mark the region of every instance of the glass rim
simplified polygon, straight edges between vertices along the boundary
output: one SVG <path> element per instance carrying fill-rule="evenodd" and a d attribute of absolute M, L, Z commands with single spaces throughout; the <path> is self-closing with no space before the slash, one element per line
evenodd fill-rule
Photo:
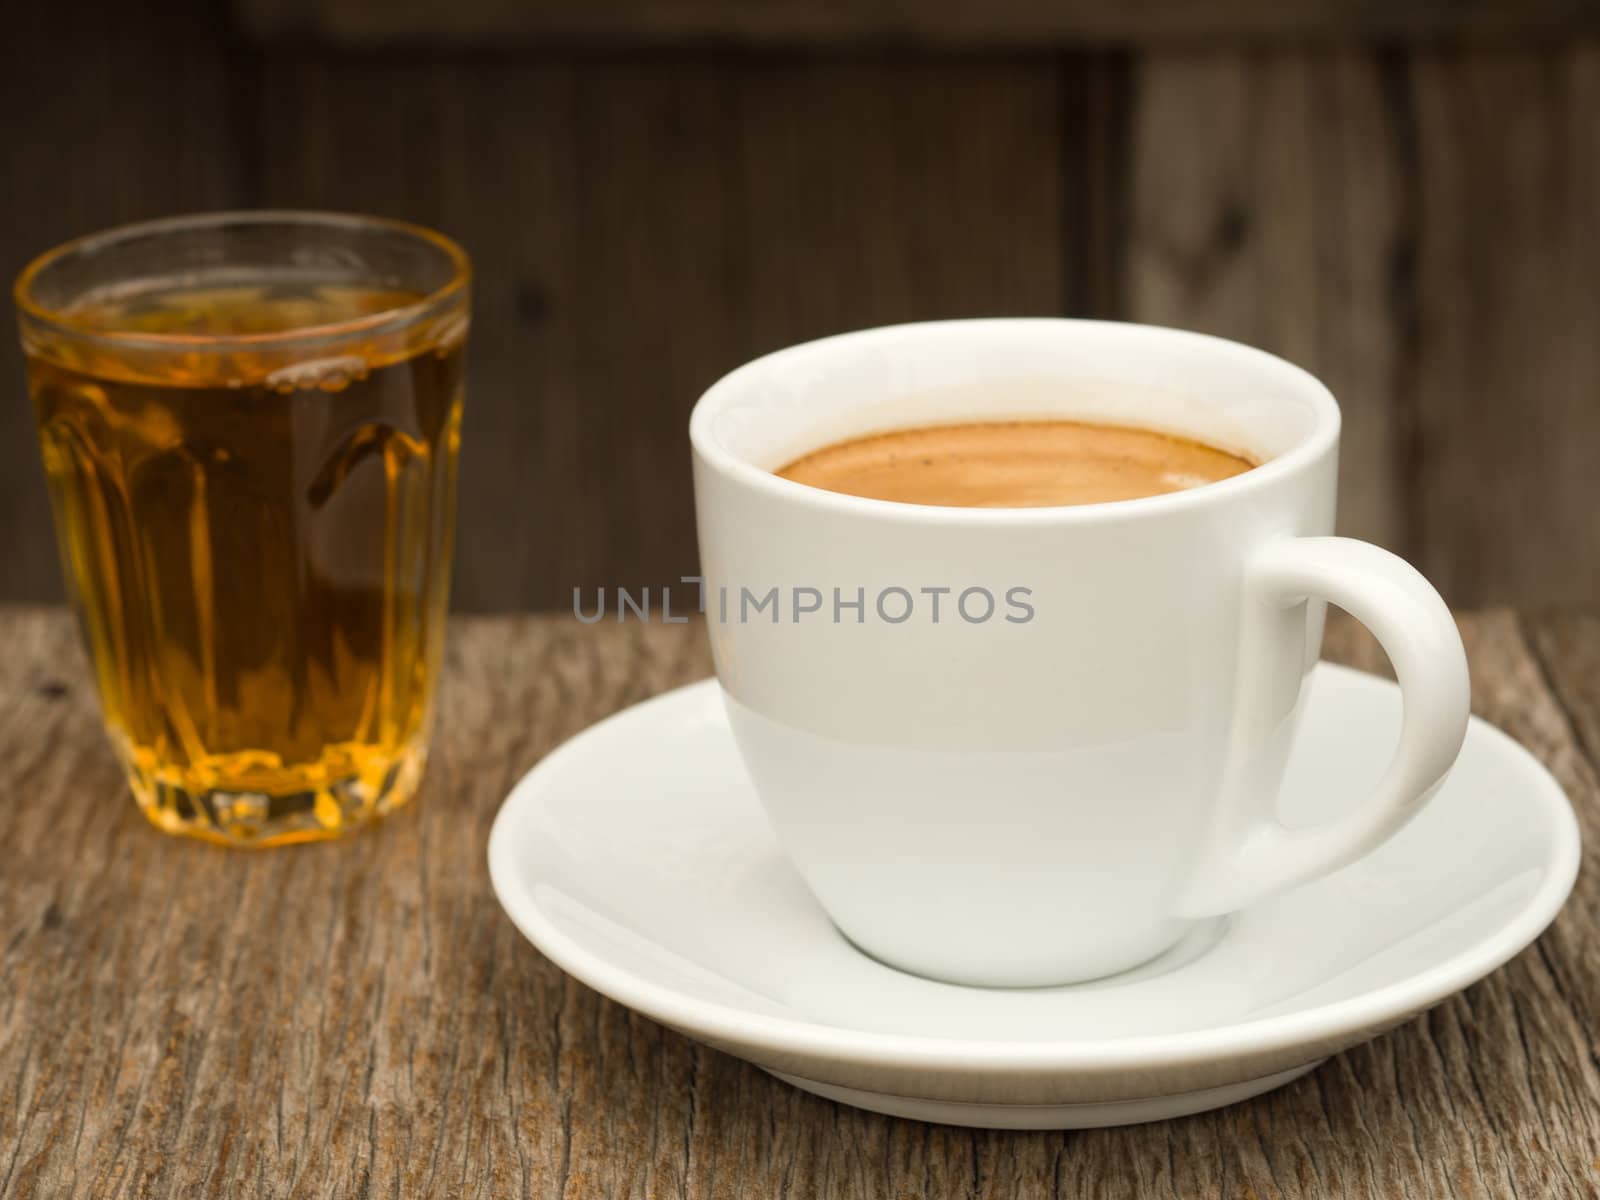
<path fill-rule="evenodd" d="M 13 283 L 12 297 L 20 315 L 69 338 L 133 349 L 180 351 L 221 351 L 291 345 L 298 342 L 332 340 L 404 326 L 439 309 L 465 292 L 472 280 L 471 262 L 463 248 L 448 236 L 417 223 L 376 215 L 305 209 L 240 209 L 180 215 L 121 224 L 72 238 L 40 253 L 24 266 Z M 159 333 L 101 328 L 38 301 L 31 292 L 40 276 L 52 266 L 72 256 L 95 251 L 135 237 L 184 232 L 228 225 L 275 225 L 384 230 L 426 243 L 443 252 L 450 264 L 451 276 L 445 283 L 415 301 L 352 318 L 263 332 L 236 334 Z"/>

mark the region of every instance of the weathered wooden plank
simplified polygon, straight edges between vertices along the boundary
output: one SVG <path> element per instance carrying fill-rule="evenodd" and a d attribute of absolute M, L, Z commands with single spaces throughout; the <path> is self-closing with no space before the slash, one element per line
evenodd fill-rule
<path fill-rule="evenodd" d="M 1600 776 L 1600 619 L 1591 612 L 1547 613 L 1525 620 L 1527 635 L 1545 679 L 1562 708 L 1571 742 L 1559 738 L 1547 757 L 1543 748 L 1529 741 L 1573 791 L 1594 801 L 1576 805 L 1584 843 L 1584 859 L 1575 893 L 1549 939 L 1551 953 L 1546 956 L 1554 984 L 1572 1007 L 1587 1009 L 1587 1065 L 1600 1064 L 1600 961 L 1600 950 L 1593 933 L 1600 925 L 1600 795 L 1595 782 Z"/>
<path fill-rule="evenodd" d="M 726 233 L 739 237 L 749 342 L 758 353 L 807 338 L 875 324 L 956 316 L 1054 312 L 1085 266 L 1068 246 L 1063 224 L 1062 164 L 1083 158 L 1091 141 L 1104 136 L 1105 113 L 1086 113 L 1068 129 L 1062 125 L 1063 96 L 1100 70 L 1097 58 L 1020 57 L 970 60 L 950 71 L 925 59 L 885 59 L 868 66 L 853 60 L 787 60 L 741 74 L 738 104 L 738 186 L 744 194 L 742 222 Z"/>
<path fill-rule="evenodd" d="M 1406 314 L 1397 308 L 1392 278 L 1407 245 L 1400 136 L 1394 127 L 1382 60 L 1372 51 L 1317 55 L 1297 50 L 1264 52 L 1151 52 L 1135 59 L 1132 128 L 1132 222 L 1126 254 L 1126 317 L 1220 334 L 1274 351 L 1321 376 L 1339 399 L 1345 418 L 1340 470 L 1340 531 L 1410 553 L 1406 524 L 1404 348 Z"/>
<path fill-rule="evenodd" d="M 1585 708 L 1577 681 L 1583 668 L 1600 660 L 1600 644 L 1590 639 L 1600 626 L 1592 620 L 1570 624 L 1519 621 L 1506 612 L 1463 626 L 1473 670 L 1474 710 L 1538 754 L 1568 792 L 1584 835 L 1584 859 L 1573 894 L 1549 931 L 1528 951 L 1468 994 L 1471 1023 L 1462 1036 L 1505 1039 L 1504 1068 L 1498 1079 L 1480 1064 L 1475 1075 L 1484 1090 L 1493 1089 L 1502 1127 L 1519 1131 L 1511 1179 L 1522 1193 L 1586 1195 L 1600 1190 L 1600 1126 L 1573 1117 L 1576 1111 L 1600 1112 L 1600 1061 L 1595 1054 L 1596 1031 L 1600 1029 L 1600 954 L 1593 935 L 1600 913 L 1600 766 L 1588 737 L 1594 710 Z"/>
<path fill-rule="evenodd" d="M 108 226 L 179 212 L 238 206 L 241 199 L 241 165 L 251 154 L 232 126 L 230 57 L 215 8 L 190 0 L 161 0 L 151 5 L 28 6 L 6 17 L 4 69 L 0 71 L 0 106 L 15 116 L 6 133 L 4 158 L 5 220 L 0 223 L 0 271 L 7 283 L 33 256 L 67 239 Z M 8 318 L 0 344 L 0 544 L 5 567 L 0 597 L 12 601 L 56 599 L 62 594 L 49 507 L 17 338 Z"/>
<path fill-rule="evenodd" d="M 6 615 L 7 656 L 0 666 L 0 880 L 0 960 L 7 986 L 0 1000 L 0 1194 L 24 1196 L 335 1195 L 502 1195 L 508 1180 L 529 1194 L 555 1195 L 564 1161 L 573 1195 L 603 1195 L 617 1140 L 655 1120 L 671 1121 L 690 1092 L 682 1041 L 599 1001 L 541 961 L 494 909 L 482 856 L 489 820 L 515 777 L 551 746 L 617 705 L 702 673 L 709 666 L 698 626 L 609 627 L 599 636 L 573 622 L 506 622 L 455 631 L 441 703 L 441 723 L 424 796 L 369 837 L 289 855 L 228 853 L 155 835 L 137 814 L 101 737 L 69 623 L 61 613 Z M 674 1122 L 661 1153 L 681 1156 L 685 1124 Z M 633 1171 L 638 1158 L 621 1155 L 617 1170 Z"/>
<path fill-rule="evenodd" d="M 1557 36 L 1600 27 L 1600 16 L 1581 0 L 1480 0 L 1471 4 L 1441 4 L 1423 0 L 1347 3 L 1336 0 L 1145 0 L 1138 4 L 1105 4 L 1090 0 L 991 0 L 981 6 L 941 0 L 913 5 L 885 0 L 623 0 L 601 6 L 560 0 L 532 4 L 509 0 L 460 0 L 448 6 L 421 0 L 233 0 L 240 22 L 253 34 L 271 37 L 312 35 L 348 43 L 378 43 L 416 39 L 498 44 L 508 39 L 537 42 L 561 39 L 630 44 L 712 40 L 751 43 L 853 44 L 874 43 L 1046 45 L 1073 42 L 1149 44 L 1204 40 L 1314 39 Z"/>
<path fill-rule="evenodd" d="M 1415 376 L 1417 421 L 1415 476 L 1420 562 L 1452 603 L 1591 604 L 1600 596 L 1600 488 L 1594 468 L 1600 441 L 1600 230 L 1600 120 L 1600 46 L 1590 42 L 1542 53 L 1419 53 L 1408 72 L 1416 123 L 1420 239 L 1415 286 L 1419 324 Z"/>
<path fill-rule="evenodd" d="M 563 976 L 528 947 L 495 907 L 482 858 L 489 820 L 514 779 L 552 746 L 611 710 L 710 669 L 700 626 L 583 626 L 556 618 L 459 619 L 452 628 L 432 765 L 415 805 L 344 844 L 239 853 L 159 836 L 137 815 L 101 738 L 69 621 L 61 612 L 2 612 L 0 624 L 0 971 L 0 1194 L 28 1197 L 406 1195 L 725 1198 L 882 1196 L 1391 1197 L 1589 1194 L 1600 1182 L 1600 1088 L 1593 1054 L 1600 980 L 1591 932 L 1600 914 L 1600 875 L 1589 861 L 1572 902 L 1540 944 L 1459 998 L 1273 1095 L 1189 1120 L 1063 1135 L 971 1132 L 868 1115 L 813 1098 L 620 1009 Z M 1464 620 L 1478 711 L 1530 744 L 1572 792 L 1596 853 L 1600 790 L 1583 745 L 1599 733 L 1600 619 L 1531 622 L 1494 614 Z M 1376 652 L 1351 621 L 1330 622 L 1329 654 L 1373 666 Z"/>
<path fill-rule="evenodd" d="M 686 428 L 688 411 L 704 387 L 748 356 L 814 335 L 920 317 L 1056 310 L 1065 295 L 1059 155 L 1093 135 L 1084 125 L 1062 135 L 1057 66 L 1053 58 L 754 62 L 716 57 L 520 64 L 431 58 L 398 62 L 330 56 L 269 55 L 257 93 L 271 203 L 365 209 L 408 216 L 458 234 L 478 264 L 457 547 L 456 600 L 463 609 L 571 608 L 573 588 L 661 585 L 696 570 Z"/>

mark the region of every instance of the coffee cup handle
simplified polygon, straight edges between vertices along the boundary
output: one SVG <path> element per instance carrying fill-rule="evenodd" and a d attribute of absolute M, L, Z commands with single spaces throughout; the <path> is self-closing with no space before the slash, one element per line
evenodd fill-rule
<path fill-rule="evenodd" d="M 1437 790 L 1463 745 L 1470 708 L 1470 690 L 1465 653 L 1455 622 L 1440 596 L 1415 568 L 1386 550 L 1355 539 L 1309 536 L 1272 542 L 1246 564 L 1237 699 L 1217 818 L 1207 834 L 1198 867 L 1180 897 L 1180 914 L 1194 917 L 1233 912 L 1267 895 L 1324 875 L 1361 857 L 1399 830 Z M 1313 827 L 1290 829 L 1276 819 L 1275 808 L 1290 736 L 1284 725 L 1302 684 L 1308 642 L 1304 602 L 1318 599 L 1335 603 L 1369 628 L 1389 657 L 1402 693 L 1403 719 L 1397 748 L 1375 791 L 1338 818 Z"/>

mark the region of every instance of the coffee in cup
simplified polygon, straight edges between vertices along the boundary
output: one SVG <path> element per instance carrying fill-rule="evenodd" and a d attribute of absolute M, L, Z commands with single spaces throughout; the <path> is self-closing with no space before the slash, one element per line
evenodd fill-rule
<path fill-rule="evenodd" d="M 1061 420 L 1032 420 L 947 424 L 881 432 L 834 443 L 806 455 L 776 471 L 783 478 L 833 492 L 874 499 L 935 506 L 1013 508 L 1090 504 L 1141 498 L 1187 489 L 1237 476 L 1257 465 L 1251 458 L 1189 438 L 1146 429 Z"/>

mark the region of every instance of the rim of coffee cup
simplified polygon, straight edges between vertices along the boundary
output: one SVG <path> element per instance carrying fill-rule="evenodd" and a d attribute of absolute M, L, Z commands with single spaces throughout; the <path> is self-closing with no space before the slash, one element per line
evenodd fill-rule
<path fill-rule="evenodd" d="M 690 437 L 693 450 L 706 464 L 729 478 L 795 505 L 913 523 L 992 525 L 1081 523 L 1151 517 L 1198 506 L 1244 498 L 1321 459 L 1337 445 L 1341 427 L 1341 413 L 1332 392 L 1310 372 L 1264 350 L 1221 337 L 1146 323 L 1047 317 L 969 318 L 907 323 L 846 332 L 790 346 L 753 359 L 718 379 L 701 395 L 690 416 Z M 810 358 L 868 348 L 874 342 L 912 354 L 919 340 L 983 333 L 1009 334 L 1027 330 L 1045 338 L 1071 331 L 1179 344 L 1225 361 L 1225 365 L 1289 392 L 1313 415 L 1312 425 L 1296 443 L 1237 476 L 1178 491 L 1132 499 L 1063 506 L 984 508 L 915 504 L 836 493 L 786 479 L 774 473 L 781 464 L 759 464 L 729 448 L 716 426 L 720 419 L 737 408 L 760 408 L 772 401 L 751 400 L 751 387 Z M 818 449 L 836 439 L 823 438 L 809 449 Z"/>

